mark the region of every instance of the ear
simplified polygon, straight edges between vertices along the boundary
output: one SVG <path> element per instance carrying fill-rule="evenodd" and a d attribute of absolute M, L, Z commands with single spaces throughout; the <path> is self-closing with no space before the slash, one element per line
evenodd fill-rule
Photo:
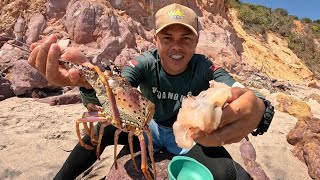
<path fill-rule="evenodd" d="M 196 48 L 199 42 L 199 35 L 196 40 L 195 48 Z"/>
<path fill-rule="evenodd" d="M 157 40 L 157 36 L 158 35 L 154 34 L 153 41 L 154 44 L 156 44 Z"/>

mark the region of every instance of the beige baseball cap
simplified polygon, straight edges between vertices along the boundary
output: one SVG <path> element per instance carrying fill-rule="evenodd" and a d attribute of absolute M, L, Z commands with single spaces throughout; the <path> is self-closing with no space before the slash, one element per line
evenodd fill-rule
<path fill-rule="evenodd" d="M 162 8 L 157 11 L 156 16 L 156 34 L 166 27 L 173 24 L 180 24 L 185 26 L 192 30 L 198 37 L 198 17 L 195 12 L 191 9 L 185 6 L 175 3 L 170 5 L 169 5 Z"/>

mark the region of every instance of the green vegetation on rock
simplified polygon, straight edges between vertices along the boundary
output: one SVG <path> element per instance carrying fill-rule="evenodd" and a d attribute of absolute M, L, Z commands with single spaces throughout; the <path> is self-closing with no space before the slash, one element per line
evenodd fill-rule
<path fill-rule="evenodd" d="M 313 21 L 309 18 L 301 18 L 300 21 L 303 25 L 303 28 L 301 29 L 295 25 L 294 20 L 299 20 L 298 16 L 289 15 L 287 10 L 282 8 L 273 9 L 260 5 L 255 5 L 247 3 L 243 3 L 238 0 L 225 0 L 229 7 L 237 9 L 238 13 L 238 17 L 243 23 L 244 29 L 250 34 L 260 34 L 264 37 L 268 37 L 264 35 L 268 32 L 273 32 L 277 33 L 282 36 L 288 41 L 288 45 L 299 58 L 303 60 L 308 68 L 315 74 L 318 79 L 320 79 L 320 20 Z"/>

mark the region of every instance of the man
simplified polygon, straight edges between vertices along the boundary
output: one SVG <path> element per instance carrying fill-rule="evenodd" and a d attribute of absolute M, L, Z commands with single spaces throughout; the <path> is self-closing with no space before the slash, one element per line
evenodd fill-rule
<path fill-rule="evenodd" d="M 122 74 L 134 87 L 139 86 L 143 95 L 157 105 L 154 118 L 149 125 L 154 141 L 154 152 L 164 149 L 173 154 L 185 154 L 196 159 L 209 168 L 216 179 L 247 179 L 247 175 L 241 167 L 233 161 L 229 154 L 221 145 L 238 142 L 257 128 L 254 133 L 263 134 L 272 120 L 264 117 L 265 111 L 270 104 L 262 98 L 258 98 L 253 92 L 248 89 L 236 87 L 231 88 L 232 97 L 227 100 L 229 104 L 224 108 L 219 128 L 206 136 L 193 137 L 197 145 L 190 149 L 181 149 L 175 142 L 172 127 L 180 107 L 182 98 L 188 94 L 197 95 L 209 87 L 209 81 L 213 79 L 219 82 L 223 82 L 230 86 L 234 86 L 238 84 L 224 69 L 215 67 L 211 61 L 203 55 L 195 54 L 196 47 L 199 39 L 198 28 L 198 18 L 194 11 L 187 7 L 177 4 L 172 4 L 159 10 L 156 14 L 156 32 L 154 38 L 156 49 L 146 52 L 133 60 L 123 69 Z M 58 63 L 61 53 L 60 48 L 56 43 L 57 37 L 53 35 L 44 41 L 32 44 L 32 52 L 28 61 L 34 67 L 50 82 L 62 86 L 79 86 L 84 104 L 93 103 L 99 105 L 93 89 L 79 74 L 77 70 L 72 69 L 68 71 L 59 67 Z M 71 179 L 76 177 L 92 165 L 96 160 L 95 150 L 87 150 L 78 144 L 74 149 L 57 175 L 55 179 Z M 69 50 L 61 56 L 65 59 L 90 66 L 85 56 L 76 50 Z M 116 129 L 111 125 L 105 128 L 101 146 L 101 153 L 107 145 L 113 145 L 113 135 Z M 119 137 L 119 144 L 127 144 L 127 134 L 122 132 Z M 85 143 L 91 145 L 90 138 L 86 135 L 83 139 Z M 138 143 L 136 138 L 133 143 Z"/>

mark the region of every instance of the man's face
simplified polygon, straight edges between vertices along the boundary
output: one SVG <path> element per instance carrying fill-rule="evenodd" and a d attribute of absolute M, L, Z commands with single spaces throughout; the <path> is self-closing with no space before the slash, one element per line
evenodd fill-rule
<path fill-rule="evenodd" d="M 166 72 L 172 75 L 176 75 L 181 73 L 187 68 L 188 64 L 192 57 L 195 52 L 198 41 L 198 36 L 191 31 L 190 29 L 185 26 L 178 24 L 173 24 L 161 30 L 155 37 L 155 43 L 157 47 L 161 61 L 163 67 Z"/>

